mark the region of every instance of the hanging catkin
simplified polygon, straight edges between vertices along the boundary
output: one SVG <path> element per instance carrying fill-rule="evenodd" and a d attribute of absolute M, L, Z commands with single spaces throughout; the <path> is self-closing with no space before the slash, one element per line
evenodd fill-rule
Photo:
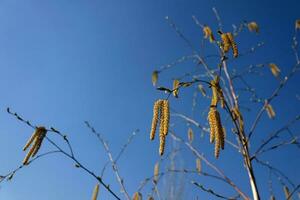
<path fill-rule="evenodd" d="M 32 135 L 26 144 L 23 149 L 23 151 L 25 151 L 31 146 L 30 150 L 29 151 L 26 155 L 23 161 L 23 165 L 28 165 L 28 162 L 30 158 L 35 156 L 40 148 L 44 138 L 46 136 L 47 130 L 46 131 L 45 127 L 37 127 Z M 32 147 L 31 145 L 32 143 Z"/>
<path fill-rule="evenodd" d="M 223 130 L 219 113 L 216 108 L 217 107 L 210 107 L 210 110 L 208 114 L 208 119 L 210 127 L 210 140 L 211 142 L 215 142 L 215 157 L 218 158 L 219 156 L 220 148 L 222 147 L 222 143 L 224 143 L 224 139 L 225 141 Z"/>
<path fill-rule="evenodd" d="M 226 53 L 229 51 L 229 50 L 231 46 L 231 44 L 227 34 L 226 33 L 222 33 L 221 36 L 222 44 L 222 48 L 225 54 Z"/>
<path fill-rule="evenodd" d="M 291 200 L 290 195 L 289 188 L 286 186 L 283 187 L 283 188 L 286 200 Z"/>
<path fill-rule="evenodd" d="M 96 184 L 94 188 L 92 196 L 92 200 L 97 200 L 98 195 L 99 191 L 99 184 Z"/>
<path fill-rule="evenodd" d="M 236 44 L 234 38 L 233 34 L 229 32 L 230 33 L 227 33 L 228 38 L 230 42 L 230 46 L 231 46 L 233 51 L 233 55 L 235 58 L 238 57 L 238 49 Z"/>
<path fill-rule="evenodd" d="M 211 43 L 215 41 L 211 28 L 208 26 L 204 26 L 203 28 L 204 38 L 208 39 L 208 37 Z"/>
<path fill-rule="evenodd" d="M 169 101 L 167 100 L 157 100 L 154 104 L 153 113 L 152 124 L 150 134 L 150 139 L 153 140 L 155 136 L 156 128 L 158 123 L 160 123 L 159 132 L 160 143 L 159 148 L 159 154 L 162 155 L 163 155 L 165 146 L 165 140 L 168 133 L 169 127 L 170 114 L 169 107 Z"/>
<path fill-rule="evenodd" d="M 173 96 L 177 98 L 178 98 L 179 88 L 180 83 L 178 79 L 175 79 L 173 82 Z"/>
<path fill-rule="evenodd" d="M 152 82 L 153 86 L 156 86 L 158 79 L 158 71 L 153 71 L 152 76 Z"/>
<path fill-rule="evenodd" d="M 190 143 L 192 143 L 194 138 L 194 134 L 192 128 L 189 128 L 188 131 L 188 139 Z"/>
<path fill-rule="evenodd" d="M 162 101 L 164 100 L 158 100 L 154 103 L 153 110 L 153 115 L 151 128 L 150 135 L 150 140 L 153 140 L 155 138 L 155 134 L 158 122 L 159 122 L 159 115 L 161 111 Z"/>

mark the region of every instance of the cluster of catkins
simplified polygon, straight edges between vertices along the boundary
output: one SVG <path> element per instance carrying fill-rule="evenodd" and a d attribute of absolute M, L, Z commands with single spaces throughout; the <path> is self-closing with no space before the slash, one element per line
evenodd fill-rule
<path fill-rule="evenodd" d="M 35 156 L 40 148 L 44 138 L 45 138 L 47 131 L 45 127 L 37 127 L 32 135 L 27 142 L 23 149 L 23 151 L 25 151 L 31 146 L 30 150 L 29 151 L 25 157 L 23 161 L 24 166 L 29 164 L 29 160 L 30 158 Z"/>
<path fill-rule="evenodd" d="M 156 130 L 158 123 L 160 124 L 159 131 L 160 144 L 159 149 L 159 154 L 163 156 L 165 144 L 165 139 L 168 133 L 169 125 L 170 114 L 169 109 L 169 102 L 170 101 L 166 100 L 159 99 L 154 103 L 153 112 L 152 124 L 150 134 L 150 140 L 153 140 L 155 137 Z"/>
<path fill-rule="evenodd" d="M 223 127 L 222 127 L 220 115 L 217 109 L 217 105 L 219 101 L 221 105 L 224 109 L 225 103 L 225 102 L 222 90 L 220 87 L 219 82 L 219 78 L 218 76 L 213 80 L 211 82 L 212 96 L 210 108 L 208 115 L 208 120 L 210 127 L 210 143 L 215 143 L 215 157 L 217 158 L 219 157 L 220 149 L 224 149 L 225 141 L 225 131 Z"/>

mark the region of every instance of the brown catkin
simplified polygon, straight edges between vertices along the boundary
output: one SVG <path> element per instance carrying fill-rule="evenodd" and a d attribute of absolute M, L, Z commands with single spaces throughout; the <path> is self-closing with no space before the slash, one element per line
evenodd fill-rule
<path fill-rule="evenodd" d="M 296 30 L 300 29 L 300 19 L 299 19 L 297 20 L 296 20 L 295 24 L 295 28 Z"/>
<path fill-rule="evenodd" d="M 201 163 L 201 162 L 200 158 L 197 158 L 196 161 L 196 169 L 198 173 L 200 173 L 202 168 Z"/>
<path fill-rule="evenodd" d="M 274 63 L 270 63 L 269 66 L 270 69 L 272 73 L 275 77 L 278 77 L 281 71 L 280 70 L 278 66 Z"/>
<path fill-rule="evenodd" d="M 238 57 L 238 49 L 236 44 L 234 38 L 233 34 L 229 32 L 230 33 L 227 33 L 228 38 L 230 42 L 230 46 L 231 46 L 233 51 L 233 55 L 235 58 Z"/>
<path fill-rule="evenodd" d="M 210 107 L 210 110 L 208 114 L 208 119 L 210 127 L 210 133 L 211 137 L 214 137 L 214 140 L 211 140 L 211 142 L 215 141 L 215 157 L 218 158 L 221 146 L 224 141 L 224 135 L 221 122 L 220 115 L 216 108 L 217 107 Z"/>
<path fill-rule="evenodd" d="M 211 28 L 208 26 L 204 26 L 203 28 L 204 38 L 206 38 L 207 39 L 208 37 L 211 43 L 215 41 Z"/>
<path fill-rule="evenodd" d="M 226 130 L 224 126 L 222 128 L 222 134 L 221 147 L 223 151 L 225 147 L 226 131 Z"/>
<path fill-rule="evenodd" d="M 166 136 L 162 135 L 161 137 L 160 135 L 160 141 L 159 150 L 159 154 L 162 156 L 164 154 L 165 144 L 165 140 Z"/>
<path fill-rule="evenodd" d="M 290 196 L 289 188 L 286 186 L 283 187 L 283 188 L 286 200 L 290 200 L 291 199 Z"/>
<path fill-rule="evenodd" d="M 180 83 L 178 79 L 175 79 L 173 82 L 173 96 L 177 98 L 178 98 L 179 88 L 178 90 Z"/>
<path fill-rule="evenodd" d="M 99 184 L 96 184 L 94 188 L 92 196 L 92 200 L 97 200 L 98 195 L 99 191 Z"/>
<path fill-rule="evenodd" d="M 142 194 L 138 192 L 135 192 L 133 196 L 133 200 L 142 200 Z"/>
<path fill-rule="evenodd" d="M 34 157 L 37 153 L 40 148 L 44 138 L 46 136 L 47 130 L 46 131 L 45 127 L 37 127 L 35 131 L 23 149 L 24 150 L 25 150 L 33 143 L 29 151 L 26 155 L 23 161 L 23 165 L 28 165 L 28 160 L 29 162 L 30 157 Z"/>
<path fill-rule="evenodd" d="M 159 171 L 159 162 L 157 162 L 154 167 L 154 173 L 153 178 L 156 183 L 158 181 Z"/>
<path fill-rule="evenodd" d="M 268 116 L 270 119 L 274 119 L 276 114 L 275 113 L 275 112 L 271 104 L 266 104 L 265 108 L 267 112 Z"/>
<path fill-rule="evenodd" d="M 156 86 L 158 79 L 158 71 L 153 71 L 152 76 L 152 82 L 153 86 Z"/>
<path fill-rule="evenodd" d="M 153 115 L 151 128 L 150 135 L 150 140 L 153 140 L 155 138 L 155 134 L 157 126 L 159 119 L 159 115 L 161 111 L 162 101 L 163 100 L 158 100 L 154 103 L 153 110 Z"/>
<path fill-rule="evenodd" d="M 222 33 L 221 36 L 222 44 L 222 48 L 225 54 L 226 53 L 229 51 L 229 50 L 231 46 L 231 44 L 227 34 L 226 33 Z"/>
<path fill-rule="evenodd" d="M 258 33 L 259 31 L 259 27 L 257 23 L 253 21 L 247 24 L 247 25 L 250 32 L 254 32 Z"/>
<path fill-rule="evenodd" d="M 149 199 L 147 200 L 153 200 L 155 199 L 151 196 L 147 198 Z"/>
<path fill-rule="evenodd" d="M 194 139 L 194 134 L 192 128 L 189 128 L 188 131 L 188 139 L 190 143 L 192 143 Z"/>

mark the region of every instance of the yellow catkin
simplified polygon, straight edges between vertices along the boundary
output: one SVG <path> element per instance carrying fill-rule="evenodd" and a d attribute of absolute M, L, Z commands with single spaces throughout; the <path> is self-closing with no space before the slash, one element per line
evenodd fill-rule
<path fill-rule="evenodd" d="M 271 104 L 266 104 L 265 108 L 267 112 L 268 116 L 270 119 L 274 119 L 276 114 L 275 113 L 275 112 Z"/>
<path fill-rule="evenodd" d="M 162 100 L 158 100 L 154 103 L 153 110 L 153 115 L 151 128 L 150 135 L 150 140 L 153 140 L 155 138 L 155 134 L 157 126 L 159 120 L 159 116 L 162 104 Z"/>
<path fill-rule="evenodd" d="M 229 50 L 231 46 L 231 44 L 227 34 L 226 33 L 222 33 L 221 36 L 222 44 L 222 48 L 225 54 L 226 53 L 229 51 Z"/>
<path fill-rule="evenodd" d="M 156 86 L 158 79 L 158 71 L 153 71 L 152 76 L 152 82 L 153 86 Z"/>
<path fill-rule="evenodd" d="M 132 199 L 135 200 L 142 200 L 142 194 L 138 192 L 135 192 Z"/>
<path fill-rule="evenodd" d="M 274 63 L 270 63 L 269 66 L 270 69 L 272 73 L 275 77 L 278 77 L 281 71 L 280 70 L 278 66 Z"/>
<path fill-rule="evenodd" d="M 23 148 L 23 151 L 26 151 L 30 145 L 31 145 L 34 140 L 38 135 L 38 129 L 35 129 L 34 133 L 32 135 Z"/>
<path fill-rule="evenodd" d="M 216 108 L 217 107 L 210 107 L 210 110 L 208 114 L 208 119 L 210 127 L 211 142 L 215 142 L 215 157 L 218 158 L 219 156 L 219 154 L 222 143 L 224 143 L 224 135 L 221 122 L 220 115 Z"/>
<path fill-rule="evenodd" d="M 194 139 L 194 134 L 192 128 L 189 128 L 188 131 L 188 139 L 190 143 L 192 143 Z"/>
<path fill-rule="evenodd" d="M 173 96 L 177 98 L 178 98 L 179 89 L 178 88 L 180 83 L 178 79 L 175 79 L 173 82 Z"/>
<path fill-rule="evenodd" d="M 286 186 L 283 187 L 283 188 L 286 200 L 291 200 L 290 195 L 289 188 Z"/>
<path fill-rule="evenodd" d="M 206 92 L 203 86 L 204 85 L 199 84 L 198 87 L 199 90 L 204 97 L 206 96 Z"/>
<path fill-rule="evenodd" d="M 159 154 L 162 156 L 164 154 L 165 144 L 165 140 L 166 136 L 162 135 L 160 137 Z"/>
<path fill-rule="evenodd" d="M 232 111 L 233 116 L 234 120 L 238 120 L 239 124 L 239 128 L 242 133 L 244 130 L 244 123 L 242 115 L 238 107 L 235 106 Z"/>
<path fill-rule="evenodd" d="M 295 28 L 296 30 L 300 29 L 300 19 L 299 19 L 297 20 L 296 20 L 295 24 Z"/>
<path fill-rule="evenodd" d="M 258 33 L 259 31 L 259 27 L 257 23 L 253 21 L 253 22 L 248 23 L 247 25 L 250 32 L 254 32 Z"/>
<path fill-rule="evenodd" d="M 35 131 L 25 146 L 23 150 L 25 150 L 33 143 L 29 151 L 26 155 L 23 161 L 23 165 L 28 165 L 30 157 L 34 157 L 37 153 L 40 148 L 44 138 L 46 136 L 47 130 L 46 131 L 45 127 L 37 127 Z"/>
<path fill-rule="evenodd" d="M 210 82 L 211 84 L 212 93 L 211 106 L 217 106 L 217 105 L 220 100 L 221 107 L 224 108 L 225 106 L 225 100 L 222 89 L 221 88 L 219 84 L 219 77 L 217 76 Z"/>
<path fill-rule="evenodd" d="M 230 33 L 227 33 L 228 38 L 230 42 L 230 46 L 231 46 L 233 51 L 233 55 L 235 58 L 238 57 L 238 49 L 236 44 L 234 38 L 233 34 L 229 32 Z"/>
<path fill-rule="evenodd" d="M 168 134 L 169 128 L 170 112 L 169 109 L 169 102 L 168 100 L 164 100 L 162 105 L 163 119 L 164 117 L 163 123 L 164 121 L 164 135 L 166 136 Z"/>
<path fill-rule="evenodd" d="M 154 173 L 153 178 L 154 176 L 154 181 L 157 182 L 158 181 L 159 173 L 159 162 L 157 162 L 154 167 Z"/>
<path fill-rule="evenodd" d="M 218 90 L 217 86 L 216 79 L 215 79 L 210 82 L 212 91 L 211 106 L 217 106 L 217 104 L 219 100 Z"/>
<path fill-rule="evenodd" d="M 198 173 L 200 173 L 202 169 L 201 162 L 201 161 L 198 157 L 196 160 L 196 169 Z"/>
<path fill-rule="evenodd" d="M 207 39 L 208 37 L 211 43 L 215 41 L 211 28 L 208 26 L 204 26 L 203 28 L 204 38 L 206 38 Z"/>
<path fill-rule="evenodd" d="M 94 188 L 92 196 L 92 200 L 97 200 L 98 195 L 99 191 L 99 184 L 96 184 Z"/>

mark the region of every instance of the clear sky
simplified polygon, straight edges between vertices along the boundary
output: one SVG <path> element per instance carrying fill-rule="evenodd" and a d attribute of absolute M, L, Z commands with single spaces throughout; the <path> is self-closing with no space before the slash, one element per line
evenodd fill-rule
<path fill-rule="evenodd" d="M 154 100 L 164 95 L 154 89 L 151 82 L 151 73 L 161 65 L 169 63 L 181 56 L 191 54 L 190 50 L 165 21 L 165 16 L 170 16 L 199 49 L 203 35 L 190 16 L 195 15 L 204 24 L 208 24 L 216 30 L 217 24 L 211 8 L 217 7 L 227 30 L 232 30 L 231 24 L 238 24 L 243 20 L 255 20 L 261 27 L 261 35 L 245 33 L 238 41 L 243 42 L 241 52 L 261 41 L 265 41 L 265 46 L 255 54 L 234 64 L 241 66 L 263 62 L 276 62 L 281 68 L 283 74 L 287 73 L 295 61 L 290 47 L 294 29 L 295 20 L 299 18 L 300 0 L 282 1 L 252 0 L 239 1 L 235 0 L 221 1 L 214 0 L 172 1 L 124 1 L 76 0 L 70 1 L 58 0 L 46 1 L 26 0 L 2 0 L 0 4 L 0 156 L 0 174 L 4 174 L 21 163 L 25 154 L 21 149 L 33 130 L 8 115 L 5 110 L 8 106 L 35 124 L 55 127 L 68 135 L 76 154 L 82 162 L 98 174 L 108 159 L 102 147 L 85 126 L 83 122 L 87 119 L 108 141 L 115 156 L 130 134 L 137 128 L 141 130 L 126 151 L 119 163 L 120 172 L 130 193 L 134 193 L 141 180 L 153 174 L 153 167 L 158 157 L 158 142 L 150 143 L 148 135 L 152 116 L 152 107 Z M 78 200 L 90 199 L 96 181 L 81 170 L 73 167 L 74 163 L 59 155 L 52 155 L 33 164 L 16 174 L 12 181 L 1 184 L 0 200 L 63 200 L 67 199 Z M 299 101 L 295 96 L 300 93 L 299 84 L 299 75 L 294 77 L 273 105 L 279 117 L 265 126 L 260 126 L 254 139 L 258 140 L 300 113 Z M 222 166 L 245 191 L 250 192 L 246 176 L 246 172 L 240 162 L 240 156 L 228 148 L 217 162 L 210 156 L 214 163 Z M 281 169 L 287 171 L 295 183 L 299 184 L 299 154 L 295 147 L 287 147 L 283 153 L 277 153 L 273 162 Z M 278 82 L 265 70 L 265 78 L 254 79 L 253 86 L 259 87 L 258 93 L 263 97 L 268 97 Z M 171 105 L 191 117 L 191 104 L 192 90 L 186 90 L 183 101 L 171 99 Z M 268 171 L 258 166 L 258 183 L 262 188 L 262 199 L 268 199 L 267 184 Z M 192 199 L 197 193 L 201 199 L 214 199 L 186 182 L 185 199 Z M 194 144 L 207 154 L 211 154 L 212 150 L 207 137 L 201 138 Z M 119 194 L 119 187 L 113 174 L 108 170 L 103 179 Z M 161 83 L 170 84 L 171 76 L 179 75 L 186 70 L 179 67 L 164 76 L 166 81 Z M 194 166 L 194 157 L 189 152 L 182 162 L 187 166 Z M 186 127 L 184 123 L 176 129 L 181 137 L 186 137 Z M 100 199 L 113 199 L 110 195 L 100 186 Z M 200 99 L 196 118 L 207 106 L 207 102 L 202 104 Z M 232 191 L 217 185 L 218 190 L 230 195 Z M 50 151 L 50 145 L 45 142 L 40 152 Z M 279 199 L 283 198 L 280 185 L 275 186 Z M 192 70 L 191 63 L 182 66 Z M 254 115 L 249 113 L 249 120 L 253 121 Z M 209 180 L 202 184 L 212 185 Z M 167 149 L 172 144 L 169 139 Z M 200 182 L 205 179 L 195 178 Z M 263 121 L 268 120 L 265 114 Z M 267 154 L 266 159 L 272 159 Z"/>

